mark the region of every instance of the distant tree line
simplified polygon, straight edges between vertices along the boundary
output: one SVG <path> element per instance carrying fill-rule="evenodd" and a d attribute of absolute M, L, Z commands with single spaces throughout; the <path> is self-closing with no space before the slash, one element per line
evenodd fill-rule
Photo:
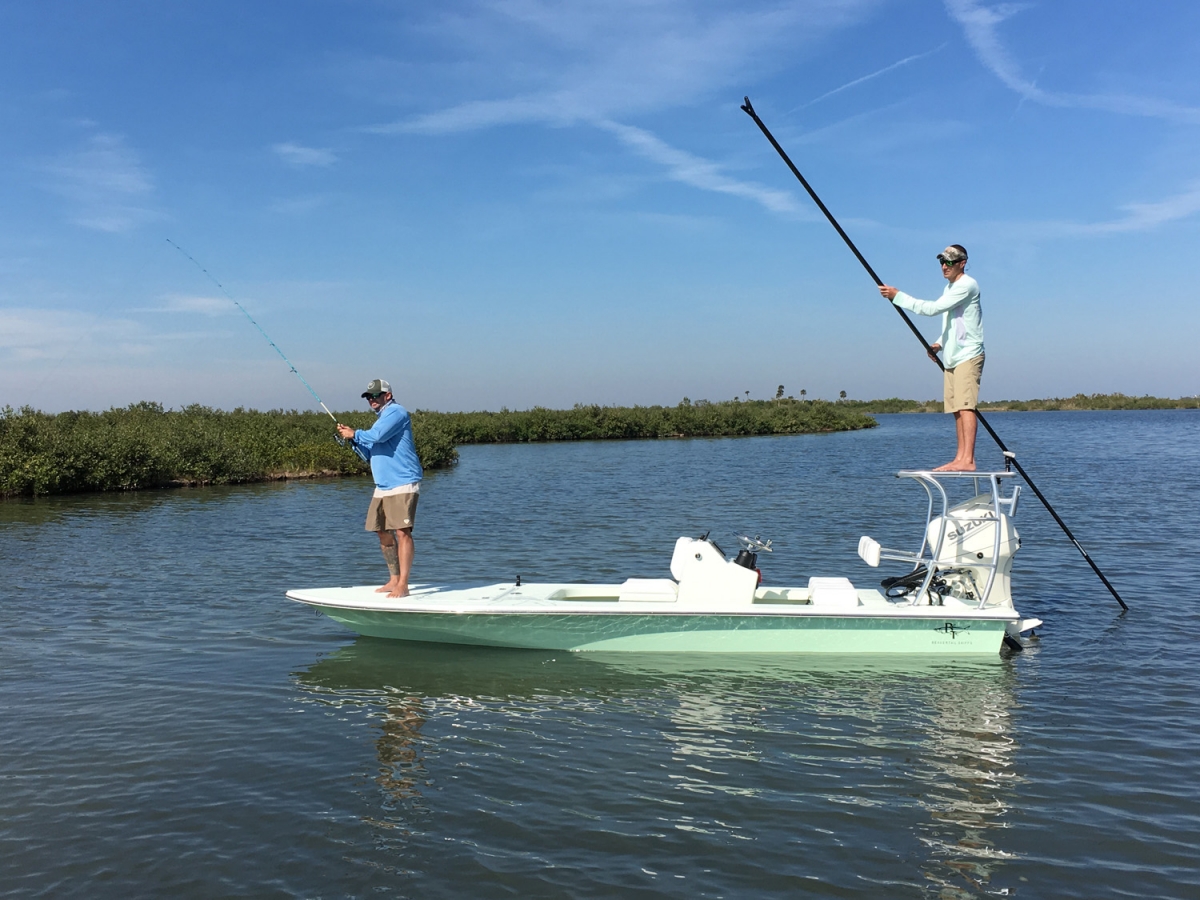
<path fill-rule="evenodd" d="M 43 413 L 28 407 L 0 409 L 0 497 L 249 482 L 283 478 L 366 474 L 367 466 L 350 450 L 335 443 L 331 419 L 322 413 L 290 411 L 218 410 L 198 405 L 167 411 L 158 403 L 144 402 L 100 412 Z M 686 398 L 675 406 L 623 406 L 577 405 L 570 409 L 448 413 L 421 411 L 413 412 L 414 438 L 423 467 L 432 470 L 454 465 L 462 444 L 797 434 L 869 428 L 876 424 L 868 413 L 941 412 L 942 402 L 899 399 L 822 401 L 783 397 L 781 384 L 772 400 L 692 401 Z M 981 409 L 998 411 L 1200 409 L 1200 397 L 1170 398 L 1134 397 L 1118 393 L 1019 401 L 993 401 L 980 404 Z M 369 411 L 338 413 L 338 420 L 365 429 L 375 420 Z"/>
<path fill-rule="evenodd" d="M 1176 399 L 1147 396 L 1130 396 L 1120 393 L 1098 394 L 1077 394 L 1072 397 L 1024 400 L 981 401 L 978 408 L 985 411 L 1132 410 L 1176 409 L 1200 409 L 1200 396 L 1184 397 Z M 863 401 L 840 400 L 837 405 L 867 413 L 925 412 L 941 412 L 943 407 L 942 400 L 917 401 L 896 398 Z"/>
<path fill-rule="evenodd" d="M 455 444 L 579 440 L 648 439 L 673 437 L 734 436 L 827 432 L 873 427 L 876 423 L 861 411 L 844 409 L 827 402 L 737 400 L 718 402 L 682 400 L 678 405 L 621 407 L 581 404 L 567 410 L 553 410 L 540 407 L 522 411 L 447 413 L 422 412 L 426 422 L 451 436 Z"/>

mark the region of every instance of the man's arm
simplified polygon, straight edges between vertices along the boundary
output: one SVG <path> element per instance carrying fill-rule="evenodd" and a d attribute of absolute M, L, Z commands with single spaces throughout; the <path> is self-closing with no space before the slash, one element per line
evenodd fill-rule
<path fill-rule="evenodd" d="M 960 278 L 959 281 L 949 284 L 943 296 L 936 301 L 927 301 L 914 298 L 907 294 L 890 287 L 891 297 L 884 293 L 887 286 L 880 289 L 885 298 L 890 299 L 895 305 L 920 315 L 929 316 L 939 315 L 970 299 L 972 294 L 971 288 Z"/>
<path fill-rule="evenodd" d="M 402 411 L 399 406 L 387 406 L 381 413 L 375 424 L 369 430 L 356 430 L 351 438 L 354 442 L 365 449 L 371 448 L 374 444 L 387 439 L 403 428 L 409 417 L 407 413 Z"/>

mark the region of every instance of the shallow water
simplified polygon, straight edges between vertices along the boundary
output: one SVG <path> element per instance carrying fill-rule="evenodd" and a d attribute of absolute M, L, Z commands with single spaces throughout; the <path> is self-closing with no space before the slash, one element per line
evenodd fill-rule
<path fill-rule="evenodd" d="M 883 660 L 585 655 L 424 646 L 360 639 L 282 597 L 288 587 L 368 581 L 383 571 L 374 538 L 361 530 L 369 486 L 348 480 L 0 503 L 0 896 L 792 897 L 1200 897 L 1200 661 L 1196 539 L 1200 526 L 1200 413 L 1166 412 L 990 414 L 989 418 L 1133 609 L 1125 616 L 1031 494 L 1023 496 L 1016 520 L 1024 541 L 1013 571 L 1018 609 L 1048 623 L 1026 652 L 1011 659 L 924 665 Z M 417 580 L 598 579 L 665 575 L 675 537 L 709 530 L 730 551 L 735 529 L 775 538 L 778 552 L 760 560 L 768 582 L 801 584 L 811 574 L 845 574 L 866 587 L 879 577 L 854 555 L 863 532 L 894 546 L 915 542 L 924 511 L 923 491 L 891 477 L 897 468 L 938 463 L 954 449 L 945 416 L 884 416 L 871 432 L 783 438 L 464 447 L 459 468 L 426 479 L 417 521 Z"/>

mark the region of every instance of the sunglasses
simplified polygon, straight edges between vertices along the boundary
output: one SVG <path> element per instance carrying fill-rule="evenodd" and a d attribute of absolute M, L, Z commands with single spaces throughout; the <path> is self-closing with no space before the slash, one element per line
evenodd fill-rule
<path fill-rule="evenodd" d="M 965 259 L 953 259 L 955 260 L 948 259 L 941 255 L 937 255 L 937 259 L 942 266 L 953 266 L 960 262 L 965 262 Z"/>
<path fill-rule="evenodd" d="M 372 401 L 377 400 L 383 396 L 383 393 L 378 393 L 374 394 L 370 394 L 366 395 L 366 399 L 368 399 L 368 401 Z"/>

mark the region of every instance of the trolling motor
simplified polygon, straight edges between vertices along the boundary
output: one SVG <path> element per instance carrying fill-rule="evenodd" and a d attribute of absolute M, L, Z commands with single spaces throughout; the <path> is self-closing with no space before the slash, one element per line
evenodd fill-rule
<path fill-rule="evenodd" d="M 771 540 L 763 541 L 760 536 L 751 537 L 740 534 L 736 536 L 741 548 L 733 561 L 737 565 L 756 571 L 760 584 L 762 577 L 761 572 L 757 567 L 757 556 L 759 552 L 772 552 Z"/>

